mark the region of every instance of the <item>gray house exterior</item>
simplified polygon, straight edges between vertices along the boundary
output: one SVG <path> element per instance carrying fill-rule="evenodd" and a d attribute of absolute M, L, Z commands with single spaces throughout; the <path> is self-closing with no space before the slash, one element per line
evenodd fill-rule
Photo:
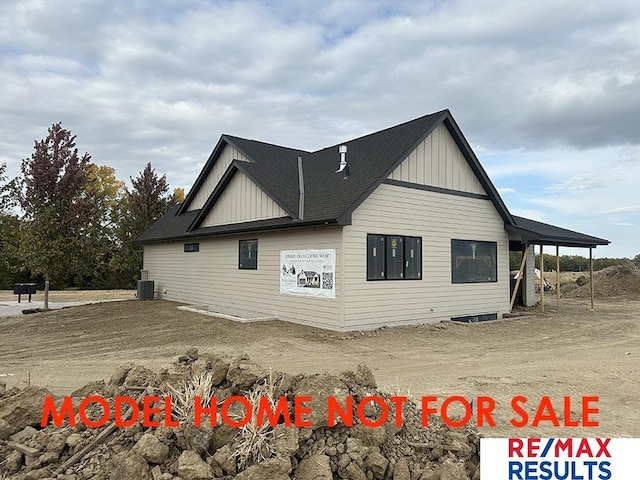
<path fill-rule="evenodd" d="M 448 109 L 312 153 L 223 134 L 183 203 L 166 213 L 138 239 L 144 243 L 144 269 L 155 283 L 156 297 L 207 307 L 211 312 L 253 311 L 263 316 L 337 330 L 352 330 L 441 321 L 456 318 L 482 319 L 501 318 L 510 308 L 509 251 L 532 245 L 558 245 L 593 248 L 609 241 L 511 215 L 463 135 Z M 331 282 L 334 298 L 281 293 L 282 251 L 335 251 Z M 347 168 L 338 174 L 339 146 L 347 146 Z M 525 273 L 525 298 L 532 302 L 533 275 Z"/>

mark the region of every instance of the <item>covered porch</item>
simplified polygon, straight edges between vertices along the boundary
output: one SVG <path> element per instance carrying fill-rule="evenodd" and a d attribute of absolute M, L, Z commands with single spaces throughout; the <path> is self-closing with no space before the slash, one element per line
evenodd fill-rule
<path fill-rule="evenodd" d="M 591 290 L 591 309 L 594 309 L 593 264 L 593 250 L 599 245 L 603 246 L 610 244 L 608 240 L 592 236 L 517 216 L 513 216 L 515 225 L 504 225 L 509 234 L 509 241 L 510 251 L 519 251 L 523 254 L 522 259 L 513 290 L 511 293 L 510 310 L 512 310 L 519 290 L 521 291 L 522 302 L 524 306 L 534 306 L 537 302 L 536 289 L 536 281 L 540 286 L 540 301 L 541 311 L 544 312 L 546 307 L 545 301 L 555 304 L 558 311 L 560 310 L 561 296 L 560 273 L 560 260 L 559 247 L 568 247 L 588 249 L 589 253 L 589 275 Z M 551 247 L 551 251 L 555 250 L 556 264 L 555 272 L 556 280 L 555 303 L 553 298 L 545 300 L 544 275 L 544 255 L 545 247 Z M 540 256 L 539 262 L 540 278 L 537 278 L 535 261 L 536 247 Z"/>

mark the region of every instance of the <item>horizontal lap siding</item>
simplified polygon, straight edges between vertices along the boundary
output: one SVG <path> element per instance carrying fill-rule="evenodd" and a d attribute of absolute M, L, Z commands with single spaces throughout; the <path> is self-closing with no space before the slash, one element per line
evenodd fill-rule
<path fill-rule="evenodd" d="M 382 325 L 436 321 L 453 317 L 487 313 L 505 313 L 509 306 L 508 236 L 501 218 L 490 201 L 425 191 L 383 184 L 353 213 L 351 225 L 344 228 L 345 260 L 345 328 L 368 328 Z M 422 280 L 366 281 L 366 237 L 368 233 L 419 236 L 423 239 Z M 451 284 L 451 239 L 461 239 L 498 242 L 498 283 Z"/>
<path fill-rule="evenodd" d="M 183 253 L 183 242 L 144 245 L 144 269 L 149 271 L 149 279 L 156 282 L 155 286 L 160 298 L 198 305 L 246 310 L 277 317 L 284 320 L 332 328 L 341 328 L 341 286 L 342 279 L 341 262 L 341 229 L 333 227 L 292 230 L 285 233 L 275 232 L 234 236 L 200 240 L 200 251 L 196 253 Z M 294 296 L 280 294 L 280 250 L 321 249 L 336 249 L 336 299 L 330 299 Z M 258 238 L 258 270 L 238 270 L 238 240 Z"/>

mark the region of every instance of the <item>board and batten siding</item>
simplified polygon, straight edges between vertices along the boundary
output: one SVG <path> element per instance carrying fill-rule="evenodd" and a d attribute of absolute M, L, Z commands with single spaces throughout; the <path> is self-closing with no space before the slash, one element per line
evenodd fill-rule
<path fill-rule="evenodd" d="M 219 307 L 221 312 L 237 310 L 254 312 L 293 322 L 334 329 L 342 329 L 342 255 L 341 250 L 342 232 L 340 227 L 319 227 L 305 229 L 189 240 L 189 242 L 199 241 L 199 252 L 187 253 L 183 251 L 183 242 L 173 242 L 144 245 L 144 269 L 148 271 L 148 279 L 154 281 L 158 298 L 198 305 L 208 305 L 213 312 Z M 280 294 L 280 250 L 336 249 L 336 298 L 332 299 Z M 240 270 L 238 266 L 239 240 L 258 238 L 258 270 Z"/>
<path fill-rule="evenodd" d="M 412 151 L 409 155 L 392 173 L 388 178 L 395 180 L 478 194 L 487 194 L 445 126 L 441 124 L 423 141 Z"/>
<path fill-rule="evenodd" d="M 229 224 L 280 217 L 287 217 L 288 215 L 283 209 L 256 184 L 242 172 L 237 171 L 202 223 L 201 227 Z"/>
<path fill-rule="evenodd" d="M 344 266 L 345 329 L 375 328 L 386 325 L 436 322 L 460 316 L 494 313 L 501 314 L 509 310 L 509 273 L 508 236 L 502 219 L 490 200 L 434 192 L 392 185 L 382 184 L 353 212 L 351 225 L 343 228 Z M 367 281 L 367 234 L 384 234 L 422 237 L 422 280 L 389 280 Z M 483 283 L 453 284 L 451 273 L 451 239 L 497 242 L 497 282 Z"/>
<path fill-rule="evenodd" d="M 213 191 L 227 169 L 233 160 L 249 161 L 239 150 L 227 144 L 216 161 L 213 167 L 191 202 L 188 207 L 187 211 L 201 209 Z"/>

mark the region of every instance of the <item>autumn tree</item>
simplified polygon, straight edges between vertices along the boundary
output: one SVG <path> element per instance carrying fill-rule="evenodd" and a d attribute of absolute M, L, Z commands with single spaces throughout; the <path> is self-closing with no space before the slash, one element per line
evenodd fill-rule
<path fill-rule="evenodd" d="M 90 267 L 95 245 L 94 227 L 99 223 L 99 210 L 94 200 L 87 190 L 89 183 L 89 154 L 79 155 L 75 141 L 77 137 L 57 123 L 49 127 L 47 137 L 40 141 L 35 141 L 34 150 L 30 157 L 22 161 L 18 193 L 19 201 L 23 214 L 23 220 L 20 232 L 25 264 L 33 273 L 45 276 L 45 303 L 47 298 L 49 280 L 60 286 L 79 276 L 85 275 Z"/>
<path fill-rule="evenodd" d="M 121 201 L 119 212 L 118 238 L 120 246 L 119 251 L 119 267 L 125 281 L 131 282 L 137 278 L 142 265 L 143 247 L 135 240 L 169 209 L 184 199 L 184 190 L 177 189 L 169 195 L 169 186 L 165 175 L 159 176 L 149 162 L 136 178 L 131 178 L 132 188 L 127 190 Z"/>
<path fill-rule="evenodd" d="M 13 194 L 14 181 L 7 181 L 6 172 L 6 164 L 0 164 L 0 288 L 9 288 L 17 281 L 24 278 L 26 272 L 20 271 L 18 234 L 20 221 L 17 216 L 12 210 L 15 205 L 15 197 Z"/>

